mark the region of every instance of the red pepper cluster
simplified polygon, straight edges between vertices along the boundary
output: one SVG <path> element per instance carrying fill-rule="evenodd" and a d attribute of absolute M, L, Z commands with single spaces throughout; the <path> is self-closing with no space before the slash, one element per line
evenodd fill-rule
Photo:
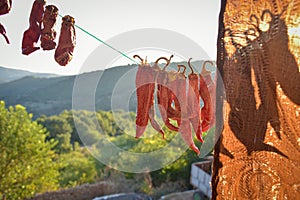
<path fill-rule="evenodd" d="M 192 72 L 187 76 L 185 74 L 186 66 L 182 65 L 178 65 L 178 71 L 165 71 L 170 62 L 173 55 L 168 59 L 164 57 L 157 59 L 153 66 L 147 63 L 147 60 L 143 60 L 137 55 L 133 56 L 141 60 L 136 76 L 137 100 L 136 131 L 136 138 L 141 137 L 145 130 L 149 120 L 153 128 L 164 136 L 164 132 L 155 119 L 154 99 L 156 94 L 157 102 L 160 113 L 166 127 L 173 131 L 180 132 L 183 139 L 190 148 L 198 154 L 200 154 L 200 152 L 193 140 L 192 127 L 199 141 L 203 143 L 202 133 L 208 130 L 215 123 L 214 112 L 215 109 L 213 104 L 215 92 L 215 85 L 211 77 L 210 72 L 205 69 L 205 65 L 208 63 L 214 64 L 209 61 L 204 62 L 202 72 L 199 74 L 195 73 L 190 63 L 191 59 L 187 62 Z M 161 60 L 166 60 L 166 65 L 161 69 L 157 63 Z M 204 105 L 201 109 L 200 102 L 201 97 L 204 103 Z M 172 124 L 171 120 L 175 121 L 177 125 Z M 184 70 L 181 72 L 182 67 Z"/>
<path fill-rule="evenodd" d="M 55 49 L 56 45 L 54 41 L 56 38 L 56 32 L 53 28 L 56 22 L 58 14 L 58 8 L 53 5 L 48 5 L 44 10 L 45 0 L 35 0 L 33 4 L 29 20 L 30 27 L 24 32 L 23 36 L 22 45 L 22 54 L 28 55 L 37 50 L 41 48 L 34 45 L 36 44 L 40 38 L 42 50 L 51 50 Z M 75 21 L 73 17 L 67 15 L 63 17 L 59 40 L 57 47 L 55 51 L 55 58 L 56 62 L 62 66 L 66 66 L 72 59 L 74 48 L 76 44 L 76 37 L 74 25 Z"/>
<path fill-rule="evenodd" d="M 57 18 L 58 14 L 58 8 L 53 5 L 47 5 L 44 10 L 44 7 L 47 1 L 43 0 L 35 0 L 32 7 L 29 19 L 29 28 L 24 32 L 22 42 L 22 54 L 27 55 L 31 54 L 35 51 L 41 48 L 35 45 L 40 39 L 42 50 L 51 50 L 56 49 L 54 55 L 56 62 L 62 66 L 66 66 L 72 59 L 74 49 L 76 44 L 76 40 L 75 27 L 74 29 L 75 22 L 74 18 L 68 15 L 64 16 L 62 20 L 62 24 L 57 49 L 55 40 L 57 34 L 53 27 L 56 23 Z M 0 15 L 7 14 L 11 9 L 12 4 L 12 0 L 0 0 Z M 0 22 L 0 34 L 2 34 L 8 44 L 10 43 L 5 30 L 4 26 Z"/>

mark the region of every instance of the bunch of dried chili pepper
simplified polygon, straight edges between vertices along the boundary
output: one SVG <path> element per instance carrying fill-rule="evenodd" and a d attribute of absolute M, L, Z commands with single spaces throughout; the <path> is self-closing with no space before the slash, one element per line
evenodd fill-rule
<path fill-rule="evenodd" d="M 53 28 L 56 22 L 58 14 L 58 8 L 53 5 L 49 5 L 44 9 L 45 3 L 46 5 L 46 0 L 35 0 L 32 7 L 29 19 L 29 28 L 24 32 L 22 42 L 22 54 L 28 55 L 40 49 L 36 44 L 40 38 L 42 50 L 51 50 L 55 49 L 54 59 L 60 66 L 65 66 L 72 60 L 73 56 L 73 52 L 76 44 L 75 20 L 71 15 L 67 15 L 62 18 L 62 22 L 60 32 L 57 48 L 55 40 L 57 33 Z M 5 31 L 1 31 L 1 24 L 0 26 L 0 33 L 5 33 Z"/>
<path fill-rule="evenodd" d="M 202 135 L 202 131 L 206 131 L 214 124 L 214 104 L 213 106 L 214 99 L 212 94 L 215 90 L 215 86 L 211 78 L 210 72 L 205 69 L 205 64 L 210 63 L 210 61 L 204 62 L 202 73 L 199 74 L 195 73 L 191 64 L 191 58 L 188 62 L 191 72 L 187 77 L 185 74 L 186 70 L 186 66 L 182 65 L 178 65 L 178 71 L 166 71 L 167 66 L 169 66 L 172 56 L 168 59 L 164 57 L 157 59 L 153 66 L 153 67 L 138 56 L 134 55 L 141 60 L 136 76 L 137 97 L 138 109 L 137 107 L 136 126 L 136 138 L 140 137 L 144 132 L 149 120 L 154 129 L 164 135 L 164 132 L 155 119 L 154 106 L 155 91 L 156 91 L 157 103 L 161 116 L 166 127 L 173 131 L 180 132 L 183 139 L 190 148 L 198 154 L 200 154 L 200 152 L 193 140 L 192 127 L 200 143 L 203 142 Z M 167 61 L 162 70 L 157 63 L 161 60 Z M 200 98 L 202 98 L 204 105 L 202 110 L 200 104 Z M 177 126 L 170 121 L 173 120 L 177 123 Z"/>

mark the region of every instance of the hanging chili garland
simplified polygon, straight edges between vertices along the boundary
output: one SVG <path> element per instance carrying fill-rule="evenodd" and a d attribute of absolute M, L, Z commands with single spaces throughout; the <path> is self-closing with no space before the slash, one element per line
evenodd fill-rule
<path fill-rule="evenodd" d="M 215 84 L 212 79 L 209 71 L 205 67 L 207 63 L 214 64 L 210 61 L 204 62 L 202 71 L 199 75 L 194 72 L 189 59 L 188 63 L 191 73 L 187 76 L 185 75 L 186 67 L 183 65 L 178 65 L 178 71 L 166 71 L 167 66 L 169 66 L 173 55 L 168 59 L 164 57 L 158 58 L 152 67 L 147 63 L 147 59 L 142 59 L 137 55 L 133 56 L 141 61 L 140 64 L 128 56 L 79 26 L 75 24 L 74 18 L 68 15 L 64 16 L 60 15 L 56 6 L 48 4 L 44 10 L 46 0 L 35 0 L 32 7 L 29 19 L 29 28 L 23 33 L 22 48 L 22 54 L 28 55 L 41 48 L 35 45 L 40 38 L 42 50 L 55 50 L 54 60 L 61 66 L 66 66 L 72 59 L 74 49 L 76 45 L 76 38 L 75 27 L 117 52 L 123 56 L 138 64 L 138 70 L 136 74 L 137 102 L 136 127 L 136 138 L 142 137 L 149 122 L 156 131 L 161 133 L 164 139 L 165 134 L 162 128 L 155 119 L 155 112 L 154 103 L 156 98 L 161 116 L 166 127 L 173 131 L 180 132 L 183 139 L 190 148 L 199 155 L 200 152 L 193 140 L 191 125 L 199 141 L 203 143 L 202 132 L 206 131 L 213 126 L 215 122 L 214 111 L 214 98 Z M 0 15 L 8 13 L 11 9 L 12 1 L 8 1 L 0 0 Z M 53 28 L 57 20 L 57 16 L 62 17 L 62 22 L 59 39 L 57 46 L 55 41 L 57 33 Z M 8 44 L 10 44 L 4 27 L 0 22 L 0 34 L 2 34 Z M 161 70 L 158 64 L 159 60 L 165 60 L 166 64 Z M 201 97 L 205 105 L 201 109 L 200 102 Z M 177 126 L 171 123 L 171 119 L 177 122 Z M 184 69 L 182 72 L 179 70 Z"/>
<path fill-rule="evenodd" d="M 65 66 L 72 60 L 73 54 L 74 49 L 76 45 L 76 34 L 74 26 L 75 22 L 74 17 L 67 15 L 62 18 L 62 21 L 59 39 L 57 47 L 54 41 L 56 37 L 56 32 L 53 28 L 56 22 L 58 14 L 58 8 L 53 5 L 48 5 L 45 10 L 43 5 L 47 4 L 45 0 L 35 0 L 32 7 L 29 19 L 29 28 L 25 31 L 23 35 L 22 46 L 22 54 L 27 55 L 31 54 L 35 51 L 40 49 L 41 47 L 35 46 L 40 38 L 42 50 L 51 50 L 55 49 L 55 53 L 54 57 L 56 62 L 61 66 Z"/>
<path fill-rule="evenodd" d="M 136 129 L 136 137 L 139 138 L 145 130 L 149 120 L 153 128 L 164 135 L 164 133 L 154 118 L 154 99 L 156 95 L 159 110 L 164 123 L 166 127 L 173 131 L 180 132 L 181 135 L 186 144 L 199 156 L 200 152 L 193 140 L 192 127 L 199 142 L 204 142 L 202 136 L 202 132 L 206 131 L 214 125 L 214 112 L 213 99 L 215 84 L 212 80 L 210 72 L 205 67 L 207 63 L 213 63 L 209 61 L 204 62 L 202 71 L 199 75 L 194 72 L 189 59 L 188 64 L 192 72 L 186 77 L 186 66 L 182 65 L 178 65 L 178 71 L 165 71 L 170 62 L 173 55 L 168 59 L 164 57 L 159 58 L 152 66 L 142 59 L 137 54 L 133 58 L 139 58 L 141 62 L 138 67 L 136 78 L 137 102 Z M 158 61 L 165 60 L 167 64 L 161 69 L 158 65 Z M 200 102 L 201 97 L 205 105 L 201 109 Z M 171 123 L 170 120 L 176 120 L 177 126 Z M 155 90 L 155 86 L 157 86 L 157 90 Z"/>

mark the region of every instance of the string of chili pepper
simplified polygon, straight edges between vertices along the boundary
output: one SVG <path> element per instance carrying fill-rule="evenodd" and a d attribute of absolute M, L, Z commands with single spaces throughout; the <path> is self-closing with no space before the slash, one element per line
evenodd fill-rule
<path fill-rule="evenodd" d="M 110 45 L 104 41 L 102 40 L 98 37 L 89 32 L 83 28 L 75 24 L 75 27 L 79 29 L 93 38 L 102 43 L 113 50 L 117 52 L 123 56 L 127 58 L 137 64 L 139 64 L 138 62 L 131 58 L 127 55 L 119 50 Z M 62 18 L 63 16 L 61 14 L 57 14 Z"/>

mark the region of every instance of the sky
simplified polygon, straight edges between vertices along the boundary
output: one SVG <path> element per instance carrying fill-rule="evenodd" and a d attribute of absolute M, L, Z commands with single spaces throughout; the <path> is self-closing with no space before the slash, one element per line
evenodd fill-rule
<path fill-rule="evenodd" d="M 215 0 L 190 0 L 186 1 L 180 0 L 176 1 L 172 0 L 153 0 L 149 1 L 141 0 L 112 0 L 108 1 L 100 0 L 48 0 L 46 5 L 53 5 L 57 6 L 61 15 L 68 15 L 74 16 L 76 24 L 106 42 L 119 35 L 127 32 L 147 28 L 165 29 L 176 32 L 185 36 L 193 41 L 204 49 L 212 60 L 216 60 L 216 44 L 218 27 L 219 1 Z M 54 59 L 54 50 L 50 51 L 39 50 L 27 56 L 21 54 L 21 45 L 23 33 L 29 26 L 29 16 L 34 0 L 13 0 L 12 10 L 8 14 L 0 16 L 0 21 L 5 27 L 11 44 L 7 45 L 3 37 L 0 37 L 0 66 L 11 68 L 43 73 L 51 73 L 65 75 L 71 75 L 78 74 L 82 66 L 88 58 L 101 43 L 82 31 L 76 28 L 76 46 L 74 50 L 72 61 L 65 67 L 58 65 Z M 114 60 L 110 66 L 133 64 L 131 60 L 125 58 Z M 58 34 L 56 41 L 58 41 L 61 23 L 61 18 L 58 18 L 55 28 Z M 155 49 L 145 53 L 147 53 L 155 55 Z M 114 44 L 113 48 L 118 49 L 118 44 Z M 155 58 L 149 55 L 151 61 Z M 156 52 L 157 55 L 161 52 Z"/>

